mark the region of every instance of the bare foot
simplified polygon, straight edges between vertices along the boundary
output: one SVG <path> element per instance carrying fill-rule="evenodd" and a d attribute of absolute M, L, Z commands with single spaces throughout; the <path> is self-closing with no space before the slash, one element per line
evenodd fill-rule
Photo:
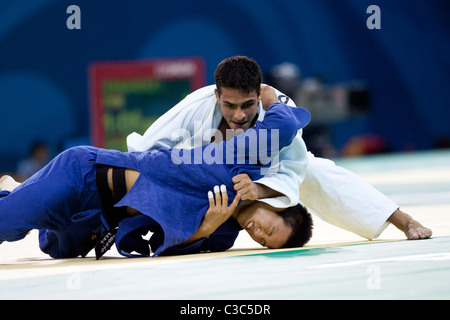
<path fill-rule="evenodd" d="M 408 222 L 405 232 L 404 230 L 406 237 L 407 235 L 408 240 L 412 240 L 425 239 L 431 237 L 432 233 L 432 230 L 427 228 L 423 226 L 418 222 L 411 218 L 412 219 Z"/>
<path fill-rule="evenodd" d="M 21 184 L 17 182 L 9 175 L 5 175 L 0 178 L 0 190 L 3 190 L 12 191 Z"/>
<path fill-rule="evenodd" d="M 432 230 L 427 228 L 423 226 L 417 221 L 407 214 L 403 212 L 399 209 L 398 209 L 389 217 L 388 221 L 395 225 L 398 229 L 404 232 L 408 240 L 412 240 L 425 239 L 431 237 L 432 233 Z"/>

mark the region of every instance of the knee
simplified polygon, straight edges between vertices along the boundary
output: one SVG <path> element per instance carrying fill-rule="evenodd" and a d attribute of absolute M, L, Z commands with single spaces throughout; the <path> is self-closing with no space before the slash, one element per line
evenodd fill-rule
<path fill-rule="evenodd" d="M 76 146 L 68 149 L 60 153 L 58 157 L 67 161 L 71 162 L 75 161 L 79 162 L 80 160 L 84 161 L 89 160 L 95 160 L 98 148 L 87 146 Z"/>
<path fill-rule="evenodd" d="M 43 252 L 49 255 L 53 258 L 62 258 L 61 252 L 59 246 L 59 242 L 58 238 L 54 232 L 47 230 L 40 230 L 39 233 L 39 246 L 42 252 Z"/>
<path fill-rule="evenodd" d="M 65 258 L 77 258 L 78 254 L 74 248 L 65 248 L 61 243 L 59 236 L 55 232 L 48 230 L 39 230 L 39 246 L 42 252 L 47 254 L 51 257 L 56 259 Z"/>
<path fill-rule="evenodd" d="M 70 148 L 69 148 L 61 153 L 61 155 L 64 154 L 68 155 L 73 156 L 83 155 L 91 153 L 94 148 L 89 146 L 75 146 Z"/>

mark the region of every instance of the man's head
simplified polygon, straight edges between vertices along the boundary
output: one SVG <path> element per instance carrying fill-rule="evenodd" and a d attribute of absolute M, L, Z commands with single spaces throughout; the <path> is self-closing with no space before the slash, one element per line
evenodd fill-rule
<path fill-rule="evenodd" d="M 312 217 L 305 207 L 300 204 L 295 205 L 297 206 L 290 207 L 277 213 L 282 217 L 285 224 L 291 226 L 292 232 L 287 240 L 282 247 L 284 248 L 299 247 L 303 246 L 310 240 L 312 236 L 313 222 Z"/>
<path fill-rule="evenodd" d="M 233 56 L 220 62 L 215 72 L 215 81 L 219 95 L 222 93 L 222 88 L 235 89 L 243 93 L 248 94 L 254 91 L 259 96 L 262 79 L 262 72 L 257 62 L 250 58 L 243 56 Z"/>
<path fill-rule="evenodd" d="M 303 206 L 299 204 L 295 206 L 284 209 L 275 208 L 263 202 L 257 201 L 253 201 L 239 210 L 236 218 L 239 224 L 247 231 L 254 241 L 270 248 L 278 248 L 301 247 L 309 241 L 312 235 L 312 228 L 313 224 L 311 215 Z"/>
<path fill-rule="evenodd" d="M 220 104 L 223 117 L 231 129 L 240 129 L 245 130 L 249 128 L 257 113 L 258 105 L 260 101 L 260 94 L 262 77 L 262 73 L 260 68 L 256 61 L 244 56 L 235 56 L 226 59 L 220 62 L 215 72 L 215 80 L 217 88 L 215 92 L 218 104 Z"/>

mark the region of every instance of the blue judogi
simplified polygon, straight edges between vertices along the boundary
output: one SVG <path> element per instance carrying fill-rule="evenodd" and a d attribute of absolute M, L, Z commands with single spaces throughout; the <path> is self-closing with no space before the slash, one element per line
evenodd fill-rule
<path fill-rule="evenodd" d="M 116 237 L 116 246 L 121 255 L 130 256 L 134 250 L 142 255 L 149 255 L 149 242 L 155 255 L 197 252 L 203 250 L 222 251 L 232 246 L 240 227 L 234 219 L 230 219 L 220 227 L 209 237 L 186 247 L 176 247 L 195 233 L 209 206 L 206 193 L 216 185 L 226 184 L 230 203 L 236 195 L 231 178 L 239 173 L 247 173 L 253 181 L 262 176 L 261 168 L 271 166 L 261 155 L 274 157 L 282 147 L 290 144 L 299 129 L 305 126 L 311 118 L 306 109 L 289 107 L 280 103 L 271 105 L 263 121 L 231 140 L 188 150 L 173 150 L 163 149 L 158 152 L 127 153 L 90 147 L 75 147 L 60 154 L 44 168 L 12 192 L 0 191 L 0 241 L 14 241 L 23 238 L 30 229 L 40 229 L 40 248 L 53 257 L 74 257 L 80 255 L 80 244 L 93 234 L 109 228 L 102 214 L 102 207 L 95 181 L 97 163 L 137 170 L 141 174 L 131 189 L 115 206 L 130 206 L 143 214 L 125 219 L 120 222 Z M 150 230 L 154 233 L 148 243 L 141 236 Z M 278 144 L 271 143 L 276 137 Z"/>

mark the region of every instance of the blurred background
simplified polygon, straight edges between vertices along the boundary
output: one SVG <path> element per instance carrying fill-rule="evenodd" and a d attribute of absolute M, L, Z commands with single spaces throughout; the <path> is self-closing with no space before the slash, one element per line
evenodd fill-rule
<path fill-rule="evenodd" d="M 303 133 L 308 147 L 315 155 L 330 158 L 357 156 L 378 153 L 419 151 L 450 147 L 450 1 L 446 0 L 273 0 L 224 0 L 220 1 L 150 0 L 108 1 L 0 0 L 0 173 L 9 173 L 24 178 L 56 154 L 71 146 L 85 144 L 122 148 L 126 134 L 136 131 L 142 134 L 155 118 L 196 88 L 214 83 L 213 73 L 220 61 L 234 55 L 245 55 L 257 60 L 264 74 L 264 82 L 273 85 L 312 113 L 313 120 Z M 368 29 L 367 22 L 373 13 L 366 13 L 368 7 L 374 4 L 380 8 L 379 29 Z M 69 5 L 78 5 L 79 12 L 68 10 Z"/>

